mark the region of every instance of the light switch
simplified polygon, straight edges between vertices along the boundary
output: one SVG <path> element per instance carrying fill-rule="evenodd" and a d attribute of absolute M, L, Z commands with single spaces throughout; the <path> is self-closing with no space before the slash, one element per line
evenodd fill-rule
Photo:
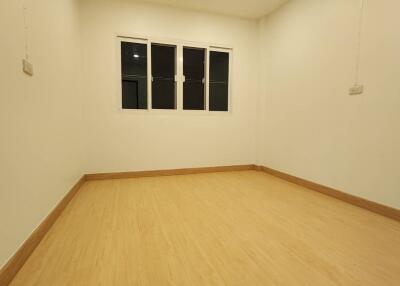
<path fill-rule="evenodd" d="M 28 74 L 29 76 L 33 76 L 33 66 L 28 60 L 24 59 L 23 60 L 23 69 L 24 73 Z"/>
<path fill-rule="evenodd" d="M 355 85 L 349 89 L 349 94 L 353 96 L 355 95 L 359 95 L 363 93 L 364 91 L 364 86 L 362 85 Z"/>

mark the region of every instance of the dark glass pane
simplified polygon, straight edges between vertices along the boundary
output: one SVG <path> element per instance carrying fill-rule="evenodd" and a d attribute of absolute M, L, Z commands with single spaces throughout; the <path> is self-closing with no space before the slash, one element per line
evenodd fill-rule
<path fill-rule="evenodd" d="M 223 52 L 210 51 L 210 81 L 213 82 L 228 82 L 229 74 L 229 53 Z"/>
<path fill-rule="evenodd" d="M 167 80 L 157 79 L 153 81 L 152 90 L 153 95 L 152 98 L 152 104 L 154 109 L 175 109 L 175 93 L 176 85 L 174 80 Z"/>
<path fill-rule="evenodd" d="M 176 46 L 171 46 L 156 44 L 152 44 L 152 73 L 153 77 L 167 77 L 171 78 L 175 76 L 176 56 Z"/>
<path fill-rule="evenodd" d="M 183 73 L 185 77 L 185 81 L 183 85 L 183 109 L 188 110 L 205 110 L 205 94 L 204 81 L 205 73 L 204 69 L 205 53 L 205 49 L 183 47 Z"/>
<path fill-rule="evenodd" d="M 209 89 L 210 89 L 209 93 L 210 100 L 209 107 L 211 111 L 228 111 L 228 84 L 224 83 L 211 83 L 210 81 Z"/>
<path fill-rule="evenodd" d="M 190 82 L 186 81 L 183 85 L 183 108 L 186 110 L 203 110 L 205 109 L 205 105 L 204 84 L 200 81 L 196 82 L 192 81 Z"/>
<path fill-rule="evenodd" d="M 195 80 L 193 79 L 202 80 L 204 77 L 204 69 L 205 53 L 205 49 L 191 48 L 184 47 L 183 50 L 183 71 L 186 78 L 187 79 Z"/>
<path fill-rule="evenodd" d="M 209 91 L 209 101 L 210 99 L 209 108 L 212 111 L 228 111 L 228 105 L 229 67 L 229 53 L 223 52 L 210 51 L 210 68 Z"/>
<path fill-rule="evenodd" d="M 143 44 L 127 42 L 121 42 L 121 56 L 122 88 L 122 109 L 147 109 L 147 45 Z"/>
<path fill-rule="evenodd" d="M 147 109 L 147 77 L 143 79 L 131 80 L 122 80 L 122 109 Z M 145 96 L 139 96 L 139 94 L 144 94 Z"/>
<path fill-rule="evenodd" d="M 157 44 L 152 44 L 152 81 L 152 109 L 176 109 L 176 85 L 175 81 L 176 67 L 176 47 L 172 46 Z"/>
<path fill-rule="evenodd" d="M 152 108 L 155 109 L 176 109 L 175 100 L 176 88 L 176 84 L 174 80 L 165 80 L 155 79 L 152 84 Z"/>

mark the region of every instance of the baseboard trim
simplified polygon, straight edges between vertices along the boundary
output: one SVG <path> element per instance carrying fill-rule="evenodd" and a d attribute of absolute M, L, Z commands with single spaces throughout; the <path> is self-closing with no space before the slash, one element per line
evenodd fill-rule
<path fill-rule="evenodd" d="M 85 174 L 80 179 L 71 189 L 50 213 L 44 220 L 34 231 L 5 265 L 0 269 L 0 284 L 5 286 L 9 284 L 39 244 L 49 230 L 72 199 L 86 180 Z"/>
<path fill-rule="evenodd" d="M 263 166 L 255 166 L 256 170 L 262 171 L 274 176 L 296 184 L 304 187 L 335 198 L 345 202 L 362 208 L 384 216 L 395 220 L 400 221 L 400 210 L 381 204 L 356 196 L 316 183 L 273 169 Z"/>
<path fill-rule="evenodd" d="M 250 165 L 236 165 L 228 166 L 206 167 L 193 168 L 173 169 L 162 170 L 142 171 L 125 172 L 107 173 L 101 173 L 87 174 L 86 177 L 87 180 L 99 180 L 118 179 L 133 178 L 144 177 L 167 176 L 179 175 L 196 174 L 202 173 L 221 172 L 234 171 L 251 170 L 255 170 L 255 165 L 248 164 Z"/>

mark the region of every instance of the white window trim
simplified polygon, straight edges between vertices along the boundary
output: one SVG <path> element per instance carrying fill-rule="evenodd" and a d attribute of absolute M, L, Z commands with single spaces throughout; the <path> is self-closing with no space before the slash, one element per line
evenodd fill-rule
<path fill-rule="evenodd" d="M 219 115 L 224 116 L 232 114 L 232 71 L 233 59 L 232 55 L 233 48 L 225 45 L 219 45 L 207 43 L 151 37 L 137 35 L 115 34 L 116 44 L 116 68 L 115 72 L 116 76 L 116 97 L 117 107 L 119 112 L 135 114 L 157 114 L 190 115 L 208 115 Z M 138 43 L 147 45 L 147 109 L 123 109 L 122 106 L 121 57 L 121 42 L 127 42 Z M 152 91 L 151 48 L 151 43 L 156 43 L 176 46 L 176 87 L 176 109 L 152 109 Z M 183 47 L 203 48 L 206 50 L 205 73 L 205 110 L 183 110 Z M 229 67 L 228 90 L 228 111 L 209 111 L 209 77 L 210 51 L 219 51 L 229 53 Z"/>

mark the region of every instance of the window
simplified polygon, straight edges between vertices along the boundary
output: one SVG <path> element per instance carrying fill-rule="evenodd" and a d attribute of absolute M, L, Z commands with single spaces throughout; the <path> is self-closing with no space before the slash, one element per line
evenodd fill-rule
<path fill-rule="evenodd" d="M 120 50 L 121 76 L 119 80 L 121 85 L 121 92 L 120 96 L 122 109 L 151 110 L 174 110 L 184 112 L 228 112 L 230 108 L 230 86 L 231 50 L 227 48 L 219 48 L 200 44 L 198 45 L 192 43 L 188 44 L 179 41 L 167 42 L 149 39 L 120 37 L 118 41 Z"/>
<path fill-rule="evenodd" d="M 184 77 L 183 88 L 183 110 L 205 110 L 205 49 L 183 47 L 183 73 Z"/>
<path fill-rule="evenodd" d="M 152 109 L 176 109 L 176 84 L 175 80 L 176 76 L 176 46 L 172 46 L 159 44 L 152 44 L 151 46 L 152 66 Z"/>
<path fill-rule="evenodd" d="M 121 42 L 121 63 L 122 85 L 122 108 L 127 109 L 147 109 L 147 45 L 145 44 L 126 42 Z"/>
<path fill-rule="evenodd" d="M 210 68 L 209 91 L 209 98 L 210 102 L 209 105 L 210 111 L 228 111 L 228 103 L 229 81 L 229 53 L 225 52 L 214 51 L 210 51 Z"/>

